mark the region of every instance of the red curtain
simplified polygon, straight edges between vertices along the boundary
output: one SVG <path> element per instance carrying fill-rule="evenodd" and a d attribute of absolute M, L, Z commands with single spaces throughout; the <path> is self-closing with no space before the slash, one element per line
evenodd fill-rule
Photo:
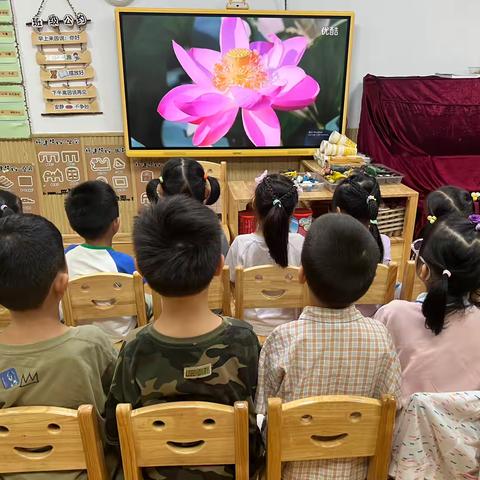
<path fill-rule="evenodd" d="M 381 163 L 400 171 L 405 175 L 404 183 L 420 193 L 421 199 L 430 192 L 443 185 L 456 185 L 471 191 L 480 191 L 480 79 L 454 79 L 435 77 L 378 77 L 368 74 L 364 79 L 364 85 L 358 141 L 359 150 L 370 155 L 376 163 Z"/>

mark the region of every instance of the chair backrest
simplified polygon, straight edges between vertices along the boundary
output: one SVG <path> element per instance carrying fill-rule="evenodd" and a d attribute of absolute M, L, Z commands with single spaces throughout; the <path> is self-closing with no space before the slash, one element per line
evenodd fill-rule
<path fill-rule="evenodd" d="M 107 480 L 103 447 L 94 408 L 90 405 L 83 405 L 77 410 L 55 407 L 31 406 L 0 409 L 0 473 L 39 472 L 75 470 L 87 470 L 89 480 Z"/>
<path fill-rule="evenodd" d="M 9 310 L 4 307 L 0 305 L 0 330 L 2 330 L 8 326 L 10 322 L 11 319 Z"/>
<path fill-rule="evenodd" d="M 146 310 L 143 278 L 137 271 L 133 275 L 118 273 L 100 273 L 78 277 L 70 281 L 65 295 L 62 301 L 65 323 L 70 326 L 74 326 L 82 320 L 96 320 L 114 318 L 125 316 L 137 316 L 137 326 L 142 326 L 147 324 Z"/>
<path fill-rule="evenodd" d="M 215 276 L 209 286 L 208 295 L 209 308 L 213 310 L 222 310 L 222 313 L 227 316 L 231 316 L 231 306 L 230 283 L 230 275 L 228 266 L 224 266 L 222 273 L 218 276 Z M 154 318 L 158 318 L 160 316 L 162 309 L 162 296 L 152 290 L 153 310 Z"/>
<path fill-rule="evenodd" d="M 402 281 L 402 285 L 400 297 L 402 300 L 413 301 L 417 299 L 420 294 L 426 291 L 426 288 L 424 284 L 418 277 L 416 274 L 416 262 L 410 259 L 405 265 L 403 277 Z"/>
<path fill-rule="evenodd" d="M 308 291 L 306 285 L 299 283 L 299 267 L 290 267 L 284 268 L 274 265 L 245 268 L 240 266 L 236 268 L 235 285 L 235 318 L 243 319 L 245 308 L 303 308 L 308 302 Z"/>
<path fill-rule="evenodd" d="M 267 480 L 277 480 L 281 478 L 281 463 L 287 461 L 303 461 L 361 457 L 370 457 L 368 480 L 386 480 L 387 478 L 396 409 L 396 403 L 392 396 L 383 396 L 381 401 L 374 399 L 352 396 L 319 396 L 293 401 L 283 405 L 280 398 L 270 398 L 268 402 L 267 459 Z"/>
<path fill-rule="evenodd" d="M 222 224 L 226 224 L 227 222 L 228 197 L 227 186 L 228 188 L 227 181 L 228 183 L 227 174 L 227 162 L 223 161 L 219 163 L 207 161 L 199 161 L 203 168 L 206 174 L 210 175 L 218 179 L 220 185 L 221 193 L 219 200 L 221 206 L 221 210 Z"/>
<path fill-rule="evenodd" d="M 140 469 L 143 467 L 213 465 L 235 464 L 236 480 L 245 480 L 249 479 L 248 450 L 248 402 L 236 402 L 234 407 L 230 406 L 204 402 L 171 402 L 140 408 L 132 411 L 130 404 L 119 404 L 116 411 L 117 421 L 124 471 L 125 480 L 141 480 Z"/>
<path fill-rule="evenodd" d="M 392 262 L 388 265 L 382 264 L 378 264 L 375 278 L 367 293 L 355 303 L 360 305 L 365 304 L 386 304 L 394 300 L 396 283 L 397 278 L 398 266 L 395 262 Z"/>

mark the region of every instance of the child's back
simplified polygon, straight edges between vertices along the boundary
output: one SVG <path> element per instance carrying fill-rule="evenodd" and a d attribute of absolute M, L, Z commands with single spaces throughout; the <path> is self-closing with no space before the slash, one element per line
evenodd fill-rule
<path fill-rule="evenodd" d="M 266 412 L 268 398 L 278 396 L 285 402 L 317 395 L 356 395 L 378 398 L 383 394 L 399 395 L 400 381 L 399 363 L 387 330 L 372 319 L 365 318 L 352 304 L 368 290 L 375 274 L 378 256 L 378 249 L 373 238 L 360 223 L 350 217 L 341 215 L 326 215 L 314 222 L 305 242 L 302 257 L 303 271 L 316 304 L 305 308 L 299 320 L 279 327 L 267 338 L 261 353 L 259 369 L 259 383 L 256 403 L 259 414 Z M 295 462 L 285 465 L 282 478 L 294 480 L 303 479 L 362 480 L 366 479 L 366 461 L 362 459 L 345 459 L 330 461 Z"/>
<path fill-rule="evenodd" d="M 116 355 L 107 336 L 95 326 L 70 328 L 60 323 L 58 306 L 68 282 L 61 235 L 53 225 L 45 219 L 32 215 L 13 215 L 0 220 L 0 303 L 10 310 L 12 320 L 9 326 L 0 333 L 0 408 L 37 405 L 54 406 L 76 409 L 83 404 L 92 404 L 99 414 L 103 414 L 107 392 L 112 379 Z M 32 479 L 49 478 L 72 479 L 87 476 L 84 472 L 51 473 L 45 474 L 8 474 L 5 478 Z"/>
<path fill-rule="evenodd" d="M 244 268 L 267 265 L 278 265 L 282 267 L 293 266 L 300 266 L 302 249 L 304 237 L 297 233 L 289 233 L 290 220 L 298 201 L 298 192 L 292 181 L 283 175 L 273 174 L 266 176 L 258 185 L 255 192 L 254 206 L 257 223 L 257 232 L 250 234 L 240 235 L 233 241 L 225 261 L 229 267 L 231 283 L 235 283 L 235 270 L 238 265 Z M 276 326 L 298 318 L 300 312 L 295 309 L 265 308 L 245 309 L 243 320 L 251 323 L 257 335 L 268 336 Z"/>
<path fill-rule="evenodd" d="M 159 201 L 153 208 L 144 211 L 136 221 L 134 232 L 134 242 L 139 267 L 151 287 L 163 296 L 162 314 L 155 322 L 136 332 L 134 337 L 126 343 L 120 354 L 106 409 L 108 439 L 113 444 L 118 443 L 114 409 L 118 403 L 129 402 L 135 408 L 168 401 L 205 401 L 233 405 L 236 400 L 248 400 L 250 408 L 252 460 L 255 460 L 259 446 L 253 404 L 256 387 L 259 346 L 257 338 L 248 324 L 229 318 L 217 316 L 208 310 L 208 286 L 214 275 L 220 273 L 223 265 L 221 254 L 220 226 L 214 213 L 197 202 L 184 196 L 173 196 Z M 187 476 L 185 469 L 173 467 L 146 469 L 143 478 L 183 478 L 202 479 L 233 478 L 232 467 L 204 467 L 191 467 Z"/>
<path fill-rule="evenodd" d="M 66 258 L 69 274 L 72 279 L 80 276 L 101 273 L 121 273 L 132 274 L 135 270 L 135 264 L 133 258 L 124 253 L 115 251 L 112 247 L 112 241 L 119 228 L 119 210 L 117 197 L 112 187 L 102 181 L 89 181 L 81 184 L 70 191 L 65 204 L 66 211 L 71 227 L 86 240 L 83 245 L 72 245 L 66 249 Z M 124 337 L 136 324 L 136 317 L 122 317 L 113 319 L 85 322 L 95 324 L 113 338 Z"/>

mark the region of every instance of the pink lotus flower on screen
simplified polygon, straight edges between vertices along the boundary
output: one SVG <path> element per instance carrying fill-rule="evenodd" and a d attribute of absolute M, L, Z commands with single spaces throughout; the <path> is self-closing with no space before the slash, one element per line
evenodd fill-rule
<path fill-rule="evenodd" d="M 240 109 L 245 133 L 255 146 L 279 146 L 281 142 L 280 123 L 275 110 L 295 110 L 305 108 L 314 102 L 320 90 L 319 84 L 298 65 L 307 47 L 307 40 L 302 35 L 282 41 L 274 34 L 268 35 L 268 41 L 249 42 L 250 30 L 248 24 L 240 18 L 227 17 L 222 19 L 220 34 L 220 52 L 211 49 L 193 48 L 187 51 L 173 40 L 173 49 L 179 62 L 194 83 L 174 87 L 161 99 L 157 111 L 166 120 L 198 125 L 192 141 L 195 146 L 206 147 L 212 145 L 225 136 L 232 126 Z"/>

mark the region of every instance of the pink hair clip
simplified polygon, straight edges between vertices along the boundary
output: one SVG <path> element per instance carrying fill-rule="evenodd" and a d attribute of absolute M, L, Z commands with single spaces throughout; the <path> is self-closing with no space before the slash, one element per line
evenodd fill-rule
<path fill-rule="evenodd" d="M 255 182 L 257 186 L 258 185 L 266 178 L 268 174 L 268 170 L 265 170 L 262 174 L 255 178 Z"/>
<path fill-rule="evenodd" d="M 443 269 L 442 275 L 446 275 L 449 278 L 451 278 L 452 274 L 449 270 L 445 269 L 444 271 Z"/>

